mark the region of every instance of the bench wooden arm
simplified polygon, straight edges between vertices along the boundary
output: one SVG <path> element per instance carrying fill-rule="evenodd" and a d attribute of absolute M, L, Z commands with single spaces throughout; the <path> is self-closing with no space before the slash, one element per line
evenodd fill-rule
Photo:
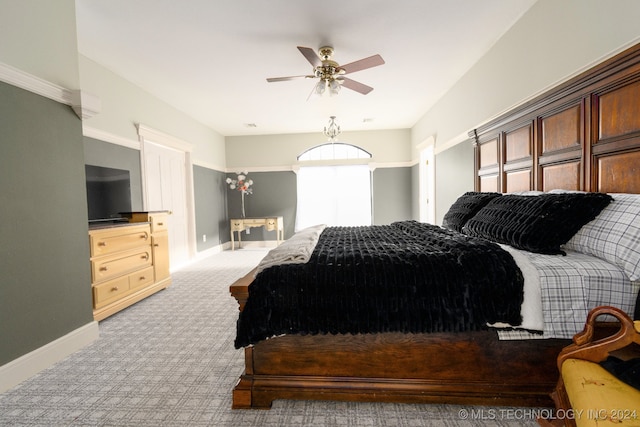
<path fill-rule="evenodd" d="M 594 362 L 600 362 L 606 359 L 610 352 L 623 348 L 632 343 L 640 344 L 640 333 L 635 329 L 633 320 L 624 312 L 616 307 L 606 306 L 600 306 L 590 311 L 586 321 L 584 330 L 574 336 L 572 344 L 564 348 L 560 353 L 557 360 L 557 365 L 560 372 L 561 372 L 562 363 L 567 359 L 572 358 L 586 360 Z M 614 316 L 620 323 L 620 329 L 614 334 L 608 337 L 593 341 L 594 336 L 596 317 L 606 314 Z"/>

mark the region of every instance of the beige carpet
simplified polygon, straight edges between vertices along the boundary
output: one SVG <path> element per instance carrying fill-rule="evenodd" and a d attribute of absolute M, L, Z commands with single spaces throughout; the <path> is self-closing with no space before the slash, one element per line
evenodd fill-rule
<path fill-rule="evenodd" d="M 265 250 L 242 249 L 212 256 L 173 274 L 173 283 L 171 287 L 101 322 L 100 337 L 96 342 L 0 396 L 0 426 L 327 426 L 535 426 L 537 410 L 526 408 L 498 408 L 451 405 L 423 405 L 331 402 L 275 401 L 271 410 L 231 410 L 231 391 L 243 369 L 243 353 L 233 348 L 237 307 L 235 300 L 229 295 L 228 286 L 255 266 L 265 254 Z"/>

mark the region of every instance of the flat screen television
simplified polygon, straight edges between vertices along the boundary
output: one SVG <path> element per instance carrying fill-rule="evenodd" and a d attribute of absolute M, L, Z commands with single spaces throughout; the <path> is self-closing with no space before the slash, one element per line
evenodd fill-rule
<path fill-rule="evenodd" d="M 119 212 L 131 212 L 131 185 L 130 172 L 126 170 L 105 167 L 92 165 L 85 165 L 88 214 L 89 222 L 93 222 L 114 221 L 123 220 Z"/>

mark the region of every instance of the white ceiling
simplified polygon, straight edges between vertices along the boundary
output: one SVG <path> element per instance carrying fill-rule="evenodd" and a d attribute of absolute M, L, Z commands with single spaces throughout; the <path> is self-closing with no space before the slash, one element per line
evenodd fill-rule
<path fill-rule="evenodd" d="M 78 47 L 82 54 L 226 136 L 266 134 L 320 132 L 332 114 L 344 131 L 411 128 L 446 91 L 531 7 L 534 0 L 182 0 L 76 0 Z M 345 88 L 336 96 L 307 100 L 315 81 L 308 80 L 268 83 L 265 78 L 309 74 L 313 68 L 295 47 L 304 46 L 316 49 L 326 45 L 335 47 L 334 61 L 345 64 L 379 53 L 387 63 L 381 66 L 349 74 L 350 78 L 375 88 L 367 96 Z"/>

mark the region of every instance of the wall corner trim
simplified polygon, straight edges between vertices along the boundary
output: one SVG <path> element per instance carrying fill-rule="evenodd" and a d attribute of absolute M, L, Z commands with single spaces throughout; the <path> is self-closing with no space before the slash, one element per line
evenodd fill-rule
<path fill-rule="evenodd" d="M 58 362 L 71 354 L 95 341 L 99 336 L 98 322 L 93 321 L 74 330 L 67 334 L 0 367 L 0 393 L 7 391 L 27 379 Z"/>
<path fill-rule="evenodd" d="M 102 106 L 100 98 L 95 95 L 80 90 L 72 91 L 72 107 L 77 116 L 83 120 L 88 119 L 100 113 Z"/>
<path fill-rule="evenodd" d="M 72 106 L 74 102 L 74 96 L 73 91 L 45 80 L 4 63 L 0 62 L 0 80 L 9 84 L 67 105 Z"/>
<path fill-rule="evenodd" d="M 71 106 L 78 117 L 83 120 L 92 117 L 101 112 L 101 101 L 99 97 L 79 90 L 72 90 L 58 85 L 4 63 L 0 62 L 0 81 L 4 82 L 63 104 Z"/>

